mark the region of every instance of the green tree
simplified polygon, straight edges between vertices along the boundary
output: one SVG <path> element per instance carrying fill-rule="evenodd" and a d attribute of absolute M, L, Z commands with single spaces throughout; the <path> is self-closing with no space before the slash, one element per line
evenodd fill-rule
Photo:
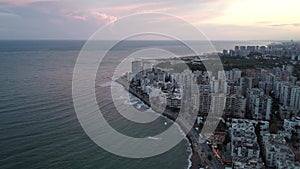
<path fill-rule="evenodd" d="M 273 123 L 271 124 L 269 129 L 270 133 L 275 134 L 278 132 L 278 128 L 276 124 L 277 123 Z"/>
<path fill-rule="evenodd" d="M 297 143 L 298 139 L 298 133 L 294 131 L 292 131 L 292 134 L 291 139 L 292 143 Z"/>
<path fill-rule="evenodd" d="M 212 159 L 212 158 L 211 154 L 208 154 L 207 158 L 210 162 Z"/>

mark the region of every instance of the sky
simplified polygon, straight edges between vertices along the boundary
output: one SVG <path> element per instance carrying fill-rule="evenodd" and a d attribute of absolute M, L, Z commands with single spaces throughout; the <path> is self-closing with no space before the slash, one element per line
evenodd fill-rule
<path fill-rule="evenodd" d="M 118 22 L 119 19 L 132 14 L 150 13 L 155 12 L 168 14 L 176 16 L 182 19 L 196 27 L 200 30 L 211 40 L 300 40 L 300 12 L 299 8 L 300 4 L 300 0 L 199 0 L 191 0 L 187 1 L 179 0 L 111 0 L 107 1 L 101 0 L 6 0 L 0 0 L 0 39 L 81 39 L 86 40 L 101 27 L 107 24 Z M 163 18 L 155 18 L 155 22 L 167 22 Z M 173 25 L 170 29 L 179 30 L 180 26 Z M 187 35 L 186 38 L 190 37 L 192 35 Z M 134 24 L 131 29 L 135 29 Z M 158 26 L 155 23 L 153 27 Z"/>

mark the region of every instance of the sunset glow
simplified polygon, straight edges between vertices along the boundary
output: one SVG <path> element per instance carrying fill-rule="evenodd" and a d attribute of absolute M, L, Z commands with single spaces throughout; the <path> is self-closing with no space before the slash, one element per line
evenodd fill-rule
<path fill-rule="evenodd" d="M 265 0 L 231 0 L 193 1 L 186 3 L 179 1 L 147 1 L 135 3 L 131 1 L 123 1 L 103 2 L 93 0 L 87 1 L 53 0 L 0 0 L 0 20 L 1 18 L 0 35 L 0 39 L 32 39 L 47 39 L 51 38 L 68 39 L 86 39 L 104 24 L 115 21 L 119 18 L 133 14 L 142 13 L 160 12 L 177 16 L 184 19 L 204 31 L 205 34 L 212 39 L 228 40 L 239 39 L 273 39 L 277 40 L 284 39 L 289 39 L 300 40 L 300 16 L 298 8 L 300 5 L 300 1 L 294 0 L 279 1 Z M 8 37 L 7 34 L 13 34 L 17 37 Z M 39 32 L 32 32 L 36 29 Z M 55 37 L 51 36 L 49 34 L 55 35 Z M 19 32 L 23 32 L 21 36 Z"/>

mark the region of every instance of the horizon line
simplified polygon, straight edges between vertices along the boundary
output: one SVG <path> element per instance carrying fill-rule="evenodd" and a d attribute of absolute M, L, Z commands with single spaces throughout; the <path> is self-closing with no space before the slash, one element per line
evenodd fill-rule
<path fill-rule="evenodd" d="M 221 39 L 203 40 L 192 40 L 184 39 L 184 41 L 278 41 L 285 42 L 287 41 L 300 42 L 300 40 L 296 40 L 290 39 L 291 40 L 284 39 L 286 40 L 280 39 L 264 39 L 258 40 L 252 39 Z M 87 41 L 90 39 L 0 39 L 0 41 Z M 125 40 L 128 41 L 176 41 L 178 40 L 173 40 L 155 39 L 135 39 L 133 40 Z M 121 40 L 113 39 L 109 39 L 105 40 L 90 40 L 93 41 L 119 41 Z"/>

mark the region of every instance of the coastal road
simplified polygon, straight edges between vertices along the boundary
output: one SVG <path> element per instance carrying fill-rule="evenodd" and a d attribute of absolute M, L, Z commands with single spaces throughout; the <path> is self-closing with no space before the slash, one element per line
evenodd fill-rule
<path fill-rule="evenodd" d="M 223 164 L 215 157 L 210 147 L 205 143 L 199 143 L 199 133 L 193 126 L 192 128 L 189 132 L 188 136 L 189 136 L 191 140 L 191 144 L 196 144 L 197 146 L 196 150 L 197 149 L 200 150 L 201 154 L 200 159 L 207 162 L 210 169 L 223 169 L 225 168 Z M 168 117 L 174 120 L 177 116 L 177 114 L 167 109 L 163 114 Z M 177 120 L 178 123 L 185 132 L 187 132 L 187 128 L 188 130 L 189 128 L 186 123 L 182 122 L 185 121 L 180 118 L 177 118 L 178 122 Z M 210 154 L 212 158 L 212 159 L 210 162 L 207 158 L 207 156 Z"/>
<path fill-rule="evenodd" d="M 211 149 L 206 143 L 207 142 L 201 143 L 199 143 L 199 133 L 193 126 L 192 128 L 189 132 L 188 136 L 189 136 L 192 142 L 191 144 L 196 144 L 197 147 L 196 148 L 201 155 L 200 154 L 200 159 L 207 162 L 210 169 L 223 169 L 225 168 L 223 164 L 215 157 Z M 184 129 L 188 129 L 188 128 L 187 124 L 182 121 L 185 121 L 179 118 L 178 121 L 180 126 Z M 211 155 L 212 159 L 212 160 L 209 161 L 207 158 L 208 155 Z M 167 113 L 171 113 L 173 112 L 169 112 Z"/>
<path fill-rule="evenodd" d="M 193 126 L 191 130 L 190 130 L 188 135 L 189 135 L 192 142 L 191 144 L 196 144 L 196 149 L 200 150 L 201 157 L 200 155 L 200 157 L 202 161 L 206 161 L 208 164 L 209 168 L 214 169 L 224 169 L 225 167 L 217 160 L 209 146 L 205 143 L 199 143 L 199 134 L 197 130 L 196 130 Z M 134 95 L 138 98 L 140 98 L 143 102 L 151 107 L 151 105 L 141 97 L 134 91 L 129 91 L 125 84 L 127 84 L 124 79 L 120 79 L 116 81 L 121 84 L 125 89 Z M 165 109 L 165 112 L 162 114 L 164 115 L 175 121 L 177 118 L 177 116 L 178 114 L 169 109 Z M 189 128 L 179 117 L 178 122 L 181 124 L 179 124 L 183 130 L 187 131 Z M 212 159 L 210 162 L 207 158 L 207 156 L 210 154 L 212 158 Z"/>
<path fill-rule="evenodd" d="M 213 169 L 223 169 L 225 168 L 223 164 L 221 164 L 219 160 L 214 156 L 212 151 L 209 146 L 205 143 L 199 143 L 198 138 L 199 138 L 199 134 L 197 130 L 194 128 L 192 128 L 190 132 L 191 135 L 196 139 L 197 139 L 197 142 L 199 147 L 202 151 L 204 154 L 204 158 L 205 158 L 208 160 L 205 160 L 209 163 L 208 166 Z M 210 154 L 212 158 L 212 160 L 210 161 L 207 158 L 207 156 Z"/>

